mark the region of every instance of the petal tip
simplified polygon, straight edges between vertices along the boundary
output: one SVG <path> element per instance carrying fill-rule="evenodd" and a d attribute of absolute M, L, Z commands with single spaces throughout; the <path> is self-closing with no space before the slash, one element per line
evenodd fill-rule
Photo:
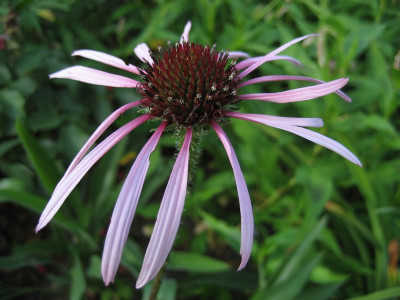
<path fill-rule="evenodd" d="M 110 285 L 109 284 L 114 282 L 114 276 L 108 276 L 110 275 L 102 270 L 102 273 L 103 281 L 105 285 L 106 286 Z"/>
<path fill-rule="evenodd" d="M 39 222 L 35 229 L 35 233 L 37 234 L 43 227 L 44 226 L 40 223 Z"/>
<path fill-rule="evenodd" d="M 363 167 L 363 165 L 359 159 L 357 159 L 354 163 L 360 167 Z"/>
<path fill-rule="evenodd" d="M 86 49 L 78 49 L 80 50 L 76 50 L 71 53 L 71 56 L 85 56 L 85 52 L 86 53 L 90 52 L 89 53 L 95 52 L 97 51 Z"/>
<path fill-rule="evenodd" d="M 237 271 L 241 271 L 245 268 L 246 264 L 247 266 L 248 258 L 247 259 L 242 256 L 242 260 L 241 263 L 238 268 Z"/>
<path fill-rule="evenodd" d="M 136 283 L 136 286 L 135 284 L 136 289 L 141 289 L 148 281 L 149 280 L 144 280 L 139 277 L 139 278 Z"/>
<path fill-rule="evenodd" d="M 49 75 L 50 80 L 51 79 L 58 78 L 64 78 L 65 72 L 66 69 L 64 69 L 59 71 L 58 71 Z M 69 67 L 71 68 L 66 68 L 69 69 L 74 67 Z"/>

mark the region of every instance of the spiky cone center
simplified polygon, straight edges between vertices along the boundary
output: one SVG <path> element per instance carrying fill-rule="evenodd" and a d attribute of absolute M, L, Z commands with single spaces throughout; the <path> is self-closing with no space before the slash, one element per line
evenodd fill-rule
<path fill-rule="evenodd" d="M 241 82 L 234 61 L 228 63 L 228 52 L 216 52 L 214 47 L 205 46 L 198 44 L 185 42 L 181 44 L 171 45 L 166 49 L 159 48 L 159 55 L 152 54 L 153 64 L 147 63 L 141 74 L 141 84 L 138 90 L 142 96 L 141 105 L 148 108 L 152 117 L 158 117 L 171 123 L 186 126 L 192 126 L 204 124 L 212 120 L 217 120 L 222 117 L 222 111 L 226 106 L 235 102 L 238 98 L 237 93 L 238 87 Z"/>

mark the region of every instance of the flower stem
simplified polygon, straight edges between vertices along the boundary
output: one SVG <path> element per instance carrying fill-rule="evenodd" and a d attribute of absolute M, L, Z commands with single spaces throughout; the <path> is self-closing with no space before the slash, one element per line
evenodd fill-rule
<path fill-rule="evenodd" d="M 151 292 L 150 293 L 149 300 L 156 300 L 158 292 L 161 286 L 163 276 L 165 269 L 165 264 L 160 270 L 156 277 L 152 286 Z"/>

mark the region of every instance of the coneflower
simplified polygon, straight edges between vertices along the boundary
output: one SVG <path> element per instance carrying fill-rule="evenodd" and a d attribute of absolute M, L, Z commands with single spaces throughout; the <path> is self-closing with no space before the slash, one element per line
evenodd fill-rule
<path fill-rule="evenodd" d="M 237 158 L 231 143 L 220 125 L 225 118 L 234 118 L 264 124 L 293 133 L 332 150 L 354 163 L 361 166 L 360 162 L 356 156 L 340 143 L 303 127 L 320 127 L 324 125 L 320 118 L 294 118 L 236 112 L 235 108 L 242 101 L 254 100 L 281 103 L 309 100 L 332 93 L 335 93 L 350 103 L 350 98 L 339 90 L 348 82 L 347 77 L 327 82 L 307 77 L 279 75 L 263 76 L 244 81 L 243 78 L 268 61 L 285 60 L 298 65 L 298 61 L 291 57 L 279 55 L 285 49 L 313 35 L 308 35 L 292 40 L 264 56 L 250 58 L 245 52 L 218 52 L 215 48 L 189 42 L 189 33 L 192 22 L 187 22 L 179 43 L 173 44 L 169 43 L 166 48 L 159 47 L 157 54 L 153 54 L 146 44 L 140 44 L 134 50 L 136 54 L 145 64 L 142 68 L 125 63 L 119 58 L 93 50 L 79 50 L 71 54 L 94 60 L 129 72 L 136 75 L 138 80 L 81 66 L 74 66 L 50 75 L 50 78 L 65 78 L 110 87 L 135 88 L 142 97 L 141 100 L 124 105 L 109 116 L 95 131 L 77 155 L 56 187 L 40 218 L 36 231 L 40 230 L 51 220 L 70 193 L 93 165 L 118 142 L 135 128 L 150 119 L 160 120 L 160 124 L 138 155 L 128 175 L 117 200 L 106 237 L 102 261 L 102 275 L 106 286 L 114 280 L 121 258 L 149 165 L 149 159 L 166 127 L 173 126 L 184 129 L 183 143 L 176 160 L 164 194 L 136 286 L 140 288 L 157 275 L 172 247 L 179 225 L 184 205 L 187 187 L 189 158 L 193 132 L 199 128 L 212 127 L 222 142 L 232 166 L 237 186 L 241 217 L 241 246 L 240 253 L 242 257 L 239 270 L 244 268 L 249 259 L 252 247 L 254 226 L 252 209 L 249 193 Z M 283 80 L 297 80 L 317 83 L 316 85 L 274 93 L 240 94 L 240 88 L 248 85 Z M 87 152 L 104 132 L 122 113 L 136 106 L 144 108 L 147 112 L 123 126 L 107 137 L 92 150 Z M 236 64 L 237 58 L 245 58 L 240 62 Z"/>

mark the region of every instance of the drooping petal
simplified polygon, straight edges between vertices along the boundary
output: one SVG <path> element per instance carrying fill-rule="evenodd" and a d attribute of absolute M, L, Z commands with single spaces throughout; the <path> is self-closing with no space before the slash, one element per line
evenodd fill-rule
<path fill-rule="evenodd" d="M 330 138 L 318 133 L 301 127 L 293 126 L 287 126 L 279 125 L 274 127 L 282 129 L 300 136 L 311 141 L 329 149 L 335 152 L 357 165 L 362 166 L 360 160 L 348 149 L 339 143 Z"/>
<path fill-rule="evenodd" d="M 144 62 L 148 62 L 152 65 L 154 64 L 153 60 L 150 55 L 150 48 L 144 43 L 139 43 L 134 49 L 134 51 L 137 57 Z"/>
<path fill-rule="evenodd" d="M 100 124 L 100 125 L 90 137 L 83 147 L 81 148 L 79 152 L 71 163 L 66 172 L 64 176 L 66 176 L 72 172 L 72 171 L 81 160 L 82 158 L 90 148 L 98 139 L 111 124 L 121 115 L 127 110 L 140 104 L 140 101 L 132 102 L 121 107 L 115 111 Z"/>
<path fill-rule="evenodd" d="M 285 103 L 301 101 L 309 100 L 324 96 L 339 90 L 341 88 L 348 82 L 348 78 L 341 78 L 339 79 L 316 85 L 289 90 L 281 92 L 273 93 L 244 94 L 238 96 L 240 100 L 256 100 L 272 102 L 277 103 Z"/>
<path fill-rule="evenodd" d="M 305 81 L 317 83 L 325 83 L 324 81 L 316 79 L 309 77 L 301 76 L 279 75 L 271 75 L 267 76 L 263 76 L 251 79 L 244 82 L 239 85 L 239 87 L 243 87 L 246 86 L 263 82 L 279 81 L 294 80 L 301 81 Z M 348 102 L 351 102 L 351 98 L 340 90 L 334 92 L 343 99 Z"/>
<path fill-rule="evenodd" d="M 180 41 L 181 44 L 185 42 L 189 42 L 189 33 L 191 29 L 192 24 L 191 21 L 188 21 L 185 26 L 184 29 L 184 30 L 181 36 Z"/>
<path fill-rule="evenodd" d="M 223 114 L 224 116 L 237 118 L 241 119 L 252 120 L 255 122 L 266 124 L 289 125 L 309 127 L 322 127 L 323 123 L 322 119 L 318 118 L 301 118 L 283 117 L 267 115 L 242 113 L 230 111 L 224 111 Z"/>
<path fill-rule="evenodd" d="M 113 281 L 119 266 L 124 246 L 126 242 L 130 228 L 144 181 L 150 162 L 149 157 L 154 150 L 168 122 L 163 122 L 142 149 L 136 159 L 128 175 L 122 188 L 113 211 L 110 225 L 106 237 L 102 259 L 102 267 L 101 267 L 103 279 L 106 285 Z"/>
<path fill-rule="evenodd" d="M 189 152 L 192 135 L 192 130 L 189 126 L 187 130 L 184 142 L 175 163 L 169 180 L 161 203 L 156 222 L 149 244 L 147 248 L 142 267 L 136 284 L 136 288 L 140 288 L 153 278 L 155 277 L 165 261 L 170 251 L 178 229 L 184 205 L 186 193 L 188 172 Z"/>
<path fill-rule="evenodd" d="M 111 66 L 131 72 L 139 75 L 140 74 L 137 67 L 131 64 L 127 64 L 121 59 L 112 55 L 94 50 L 83 49 L 81 50 L 77 50 L 72 53 L 72 56 L 79 56 L 94 60 Z"/>
<path fill-rule="evenodd" d="M 39 222 L 36 228 L 36 232 L 43 228 L 51 220 L 75 186 L 79 183 L 82 178 L 94 164 L 118 142 L 125 136 L 135 128 L 146 121 L 151 117 L 148 113 L 133 120 L 116 131 L 108 137 L 96 147 L 86 156 L 81 161 L 75 168 L 63 181 L 54 192 L 51 198 L 47 204 L 39 220 Z"/>
<path fill-rule="evenodd" d="M 228 56 L 228 58 L 232 58 L 243 57 L 249 58 L 251 56 L 247 53 L 242 51 L 229 51 Z"/>
<path fill-rule="evenodd" d="M 248 190 L 237 157 L 231 144 L 228 138 L 225 133 L 219 125 L 214 121 L 212 121 L 211 124 L 221 141 L 226 151 L 231 164 L 233 169 L 234 175 L 236 182 L 239 199 L 241 218 L 241 244 L 240 253 L 242 257 L 242 260 L 238 270 L 242 270 L 248 262 L 251 252 L 253 240 L 254 226 L 253 214 L 252 207 Z"/>
<path fill-rule="evenodd" d="M 280 55 L 276 55 L 270 58 L 266 61 L 265 62 L 277 60 L 285 60 L 290 62 L 299 67 L 302 66 L 302 63 L 298 60 L 294 58 L 289 56 Z M 248 58 L 248 59 L 242 61 L 236 65 L 236 69 L 240 70 L 252 65 L 253 64 L 263 58 L 263 56 L 259 56 L 259 57 Z"/>
<path fill-rule="evenodd" d="M 240 76 L 238 77 L 242 78 L 252 72 L 264 63 L 281 52 L 288 48 L 292 45 L 297 43 L 307 38 L 312 36 L 316 36 L 316 34 L 311 34 L 301 37 L 297 38 L 283 45 L 271 52 L 261 58 L 238 75 Z"/>
<path fill-rule="evenodd" d="M 249 116 L 249 114 L 238 114 L 230 116 L 240 119 L 254 122 L 263 124 L 284 130 L 293 133 L 311 141 L 329 149 L 335 152 L 357 165 L 362 166 L 360 160 L 349 150 L 345 147 L 339 143 L 323 135 L 313 131 L 300 127 L 292 125 L 287 125 L 274 123 L 260 118 L 254 118 Z"/>
<path fill-rule="evenodd" d="M 54 190 L 53 195 L 63 183 L 65 179 L 75 168 L 87 152 L 98 139 L 111 124 L 122 114 L 127 110 L 131 108 L 140 104 L 140 100 L 135 102 L 131 102 L 121 107 L 115 111 L 101 123 L 101 124 L 90 137 L 83 147 L 81 148 L 79 152 L 69 166 L 67 170 L 62 178 L 58 183 Z"/>
<path fill-rule="evenodd" d="M 75 80 L 91 84 L 98 85 L 113 87 L 134 88 L 140 83 L 135 80 L 126 77 L 105 72 L 82 66 L 73 66 L 49 75 L 50 79 L 57 78 L 62 78 Z"/>

